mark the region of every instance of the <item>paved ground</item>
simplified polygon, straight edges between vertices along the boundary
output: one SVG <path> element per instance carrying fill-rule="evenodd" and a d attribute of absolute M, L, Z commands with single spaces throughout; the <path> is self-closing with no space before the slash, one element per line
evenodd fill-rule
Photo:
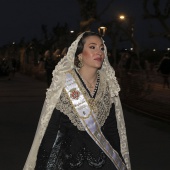
<path fill-rule="evenodd" d="M 0 78 L 0 146 L 0 170 L 22 170 L 24 164 L 32 142 L 39 116 L 43 103 L 45 97 L 46 87 L 46 83 L 36 80 L 33 78 L 17 74 L 16 73 L 16 76 L 13 80 L 9 81 L 5 78 Z M 144 115 L 136 112 L 124 107 L 124 112 L 127 129 L 130 153 L 132 166 L 132 170 L 169 170 L 170 168 L 169 160 L 170 146 L 170 124 L 164 121 L 150 117 Z"/>
<path fill-rule="evenodd" d="M 145 77 L 144 79 L 142 73 L 141 73 L 137 76 L 140 78 L 134 77 L 127 77 L 122 85 L 122 88 L 120 93 L 122 98 L 123 103 L 132 108 L 145 114 L 151 115 L 160 119 L 165 120 L 170 122 L 170 88 L 166 87 L 163 87 L 163 81 L 162 76 L 156 73 L 152 73 L 149 80 L 148 81 Z M 122 83 L 123 79 L 126 77 L 122 77 Z"/>

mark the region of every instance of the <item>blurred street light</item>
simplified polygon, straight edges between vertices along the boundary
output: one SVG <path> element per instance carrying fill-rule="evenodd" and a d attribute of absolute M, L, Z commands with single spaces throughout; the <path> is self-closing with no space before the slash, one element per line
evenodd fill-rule
<path fill-rule="evenodd" d="M 124 20 L 125 18 L 125 16 L 124 15 L 120 15 L 119 18 L 120 20 Z"/>
<path fill-rule="evenodd" d="M 131 17 L 126 17 L 125 15 L 121 15 L 120 14 L 119 19 L 123 21 L 127 21 L 129 26 L 130 26 L 131 37 L 133 38 L 134 34 L 134 25 L 133 18 Z"/>
<path fill-rule="evenodd" d="M 129 33 L 132 40 L 134 37 L 134 22 L 132 17 L 127 17 L 124 15 L 119 15 L 118 19 L 119 17 L 119 21 L 120 19 L 123 23 L 124 22 L 126 21 L 129 27 Z M 133 48 L 133 44 L 132 42 L 132 46 L 131 50 L 135 49 Z"/>

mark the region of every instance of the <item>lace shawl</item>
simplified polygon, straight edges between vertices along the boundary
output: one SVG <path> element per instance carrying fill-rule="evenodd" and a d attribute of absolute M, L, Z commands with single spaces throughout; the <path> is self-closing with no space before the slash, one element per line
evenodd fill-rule
<path fill-rule="evenodd" d="M 31 149 L 28 156 L 24 167 L 23 170 L 34 170 L 36 162 L 38 150 L 47 127 L 53 111 L 56 106 L 57 102 L 59 99 L 64 87 L 65 77 L 65 72 L 72 70 L 74 67 L 74 58 L 78 43 L 84 33 L 81 33 L 77 38 L 71 45 L 69 48 L 66 56 L 62 58 L 55 68 L 53 72 L 53 77 L 52 82 L 50 86 L 47 90 L 46 97 L 42 110 L 41 114 L 35 135 Z M 101 70 L 99 71 L 105 75 L 106 82 L 107 81 L 108 82 L 110 99 L 115 103 L 115 107 L 117 122 L 118 130 L 120 138 L 121 150 L 122 155 L 124 159 L 128 170 L 130 170 L 131 169 L 130 162 L 128 146 L 126 131 L 123 114 L 121 105 L 118 94 L 120 90 L 118 83 L 115 76 L 115 73 L 108 60 L 107 53 L 107 49 L 104 43 L 104 51 L 105 57 Z"/>
<path fill-rule="evenodd" d="M 109 114 L 112 103 L 109 93 L 109 89 L 108 82 L 104 79 L 104 75 L 100 74 L 100 81 L 97 93 L 95 98 L 93 102 L 95 103 L 93 106 L 94 113 L 97 115 L 97 119 L 100 126 L 101 127 L 103 126 Z M 56 105 L 56 109 L 60 110 L 63 113 L 68 116 L 70 120 L 73 124 L 75 126 L 81 131 L 85 131 L 85 129 L 76 113 L 75 109 L 73 107 L 68 98 L 68 96 L 65 91 L 66 90 L 63 90 L 58 101 Z M 91 100 L 91 98 L 89 95 L 89 94 L 85 88 L 82 84 L 80 80 L 76 74 L 75 71 L 73 71 L 71 72 L 76 81 L 79 85 L 80 88 L 84 95 L 87 100 Z"/>

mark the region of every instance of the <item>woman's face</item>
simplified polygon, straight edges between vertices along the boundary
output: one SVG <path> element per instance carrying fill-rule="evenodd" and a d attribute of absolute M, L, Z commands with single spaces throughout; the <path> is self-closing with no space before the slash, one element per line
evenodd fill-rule
<path fill-rule="evenodd" d="M 86 38 L 85 41 L 84 47 L 82 53 L 78 56 L 82 58 L 83 66 L 84 67 L 89 68 L 93 68 L 97 69 L 101 68 L 104 58 L 104 46 L 102 40 L 97 36 L 90 36 Z"/>

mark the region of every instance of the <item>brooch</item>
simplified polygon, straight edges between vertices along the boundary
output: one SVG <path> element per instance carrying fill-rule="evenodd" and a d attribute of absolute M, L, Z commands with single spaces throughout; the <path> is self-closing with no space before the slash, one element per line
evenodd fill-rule
<path fill-rule="evenodd" d="M 80 95 L 80 93 L 77 89 L 76 91 L 76 88 L 74 88 L 70 90 L 70 96 L 73 100 L 74 99 L 78 100 Z"/>

